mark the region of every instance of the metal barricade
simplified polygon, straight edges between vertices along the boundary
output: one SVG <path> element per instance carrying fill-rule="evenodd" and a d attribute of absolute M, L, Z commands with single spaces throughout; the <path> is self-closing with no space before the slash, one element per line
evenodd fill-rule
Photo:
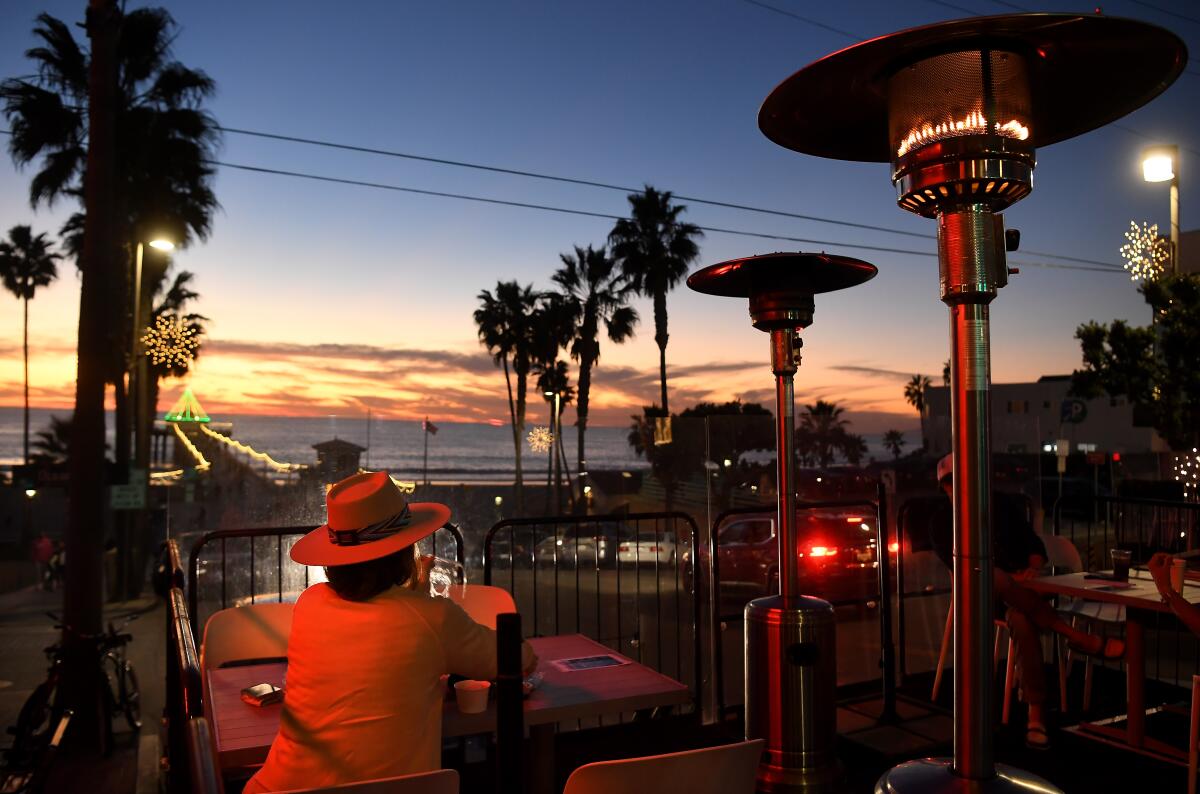
<path fill-rule="evenodd" d="M 681 511 L 616 515 L 506 519 L 495 524 L 485 536 L 483 566 L 485 584 L 505 586 L 513 596 L 529 636 L 581 633 L 688 685 L 698 699 L 704 685 L 701 649 L 701 594 L 696 575 L 699 532 L 693 519 Z"/>
<path fill-rule="evenodd" d="M 306 526 L 281 527 L 247 528 L 213 531 L 202 534 L 194 543 L 189 556 L 187 595 L 193 630 L 198 638 L 206 616 L 214 611 L 243 603 L 251 604 L 263 600 L 292 601 L 311 583 L 310 568 L 292 562 L 287 553 L 294 541 L 316 527 Z M 429 547 L 434 555 L 460 562 L 464 560 L 464 543 L 462 533 L 456 524 L 448 522 L 429 537 Z M 211 586 L 200 581 L 202 571 L 208 580 L 219 570 L 219 581 Z"/>

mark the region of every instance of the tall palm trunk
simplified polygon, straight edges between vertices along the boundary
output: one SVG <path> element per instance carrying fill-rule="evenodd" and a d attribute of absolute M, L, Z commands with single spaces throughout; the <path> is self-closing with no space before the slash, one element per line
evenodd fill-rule
<path fill-rule="evenodd" d="M 73 632 L 64 632 L 65 660 L 63 700 L 77 708 L 71 733 L 85 745 L 95 745 L 100 737 L 101 708 L 96 650 L 79 637 L 101 632 L 103 611 L 102 570 L 104 499 L 104 394 L 111 329 L 106 328 L 106 299 L 116 260 L 113 210 L 116 184 L 115 153 L 116 43 L 121 14 L 114 0 L 90 0 L 86 27 L 92 43 L 89 69 L 88 150 L 84 184 L 85 225 L 81 264 L 82 277 L 77 349 L 77 375 L 69 466 L 67 553 L 70 569 L 65 583 L 63 623 L 72 626 Z"/>
<path fill-rule="evenodd" d="M 28 331 L 28 309 L 29 301 L 28 297 L 24 297 L 23 302 L 24 308 L 23 331 L 24 375 L 24 414 L 23 437 L 23 460 L 26 465 L 30 463 L 29 448 L 30 426 L 29 397 L 29 368 L 28 364 L 29 358 Z"/>
<path fill-rule="evenodd" d="M 510 411 L 510 422 L 513 434 L 514 451 L 516 464 L 516 474 L 514 486 L 515 494 L 515 506 L 518 516 L 523 514 L 523 491 L 522 472 L 520 463 L 521 455 L 520 433 L 518 428 L 517 419 L 507 355 L 502 358 Z"/>
<path fill-rule="evenodd" d="M 577 472 L 587 471 L 585 445 L 590 399 L 590 380 L 594 359 L 591 355 L 582 355 L 580 359 L 576 408 L 577 418 Z M 580 505 L 587 504 L 582 493 L 575 504 Z M 583 479 L 580 475 L 581 489 Z"/>
<path fill-rule="evenodd" d="M 514 424 L 516 445 L 515 463 L 516 467 L 516 499 L 518 516 L 524 516 L 523 470 L 522 457 L 522 446 L 520 442 L 524 435 L 525 425 L 527 381 L 527 372 L 523 369 L 517 372 L 516 417 Z"/>
<path fill-rule="evenodd" d="M 660 351 L 660 369 L 661 405 L 664 416 L 670 417 L 668 401 L 666 365 L 666 349 L 668 341 L 668 322 L 665 290 L 654 293 L 653 307 L 655 322 L 655 341 Z"/>

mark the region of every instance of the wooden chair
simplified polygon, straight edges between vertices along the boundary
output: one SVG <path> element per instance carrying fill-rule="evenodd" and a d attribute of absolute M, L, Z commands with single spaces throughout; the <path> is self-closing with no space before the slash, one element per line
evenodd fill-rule
<path fill-rule="evenodd" d="M 997 618 L 993 620 L 994 628 L 994 651 L 993 666 L 998 665 L 1004 634 L 1008 634 L 1002 716 L 1002 724 L 1008 724 L 1010 715 L 1012 695 L 1015 685 L 1015 644 L 1005 620 Z M 931 694 L 931 700 L 936 701 L 939 693 L 953 637 L 953 602 L 948 609 Z"/>
<path fill-rule="evenodd" d="M 279 794 L 459 794 L 459 774 L 450 768 L 424 773 L 322 787 L 287 791 Z"/>
<path fill-rule="evenodd" d="M 203 670 L 215 669 L 237 663 L 251 663 L 286 659 L 288 637 L 290 633 L 294 605 L 290 603 L 262 603 L 221 610 L 213 614 L 206 623 L 201 651 L 201 665 Z"/>
<path fill-rule="evenodd" d="M 489 628 L 496 629 L 496 615 L 504 613 L 517 612 L 515 601 L 509 592 L 499 587 L 486 585 L 467 584 L 461 587 L 450 587 L 450 598 L 461 606 L 474 621 Z"/>
<path fill-rule="evenodd" d="M 592 763 L 576 769 L 568 779 L 563 794 L 622 794 L 626 792 L 667 791 L 682 791 L 691 794 L 754 794 L 757 768 L 762 754 L 763 740 L 754 740 L 740 743 L 647 757 Z"/>

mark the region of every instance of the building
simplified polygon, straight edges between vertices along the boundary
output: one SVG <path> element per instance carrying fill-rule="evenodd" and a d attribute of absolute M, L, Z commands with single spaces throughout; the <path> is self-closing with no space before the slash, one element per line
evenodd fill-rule
<path fill-rule="evenodd" d="M 360 468 L 360 458 L 365 448 L 347 441 L 335 439 L 313 445 L 313 449 L 317 451 L 317 463 L 315 468 L 322 480 L 327 483 L 336 482 L 358 472 Z"/>
<path fill-rule="evenodd" d="M 1152 428 L 1135 426 L 1133 409 L 1125 397 L 1084 400 L 1069 395 L 1070 375 L 1042 376 L 1033 383 L 991 384 L 992 450 L 997 453 L 1030 453 L 1055 451 L 1057 438 L 1070 441 L 1070 452 L 1115 452 L 1126 454 L 1167 451 L 1167 447 Z M 951 433 L 949 388 L 937 385 L 927 390 L 923 432 L 929 452 L 937 457 L 951 450 Z"/>

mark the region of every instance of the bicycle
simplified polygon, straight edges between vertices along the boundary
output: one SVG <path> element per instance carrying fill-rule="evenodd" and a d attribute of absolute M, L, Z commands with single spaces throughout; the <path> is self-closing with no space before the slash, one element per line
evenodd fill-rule
<path fill-rule="evenodd" d="M 125 648 L 133 636 L 121 631 L 138 616 L 132 614 L 117 628 L 110 622 L 106 631 L 99 634 L 81 634 L 68 625 L 55 624 L 66 634 L 93 645 L 92 649 L 99 662 L 102 720 L 102 750 L 107 755 L 113 747 L 113 720 L 118 712 L 122 712 L 131 731 L 138 732 L 142 726 L 140 707 L 140 688 L 135 670 L 126 657 Z M 11 753 L 23 757 L 35 757 L 49 744 L 61 721 L 62 715 L 71 707 L 78 711 L 78 704 L 66 704 L 58 689 L 62 680 L 65 654 L 62 643 L 56 643 L 43 649 L 51 664 L 46 679 L 34 689 L 21 708 L 15 726 L 8 729 L 14 737 Z M 54 620 L 59 619 L 52 613 L 47 613 Z"/>

